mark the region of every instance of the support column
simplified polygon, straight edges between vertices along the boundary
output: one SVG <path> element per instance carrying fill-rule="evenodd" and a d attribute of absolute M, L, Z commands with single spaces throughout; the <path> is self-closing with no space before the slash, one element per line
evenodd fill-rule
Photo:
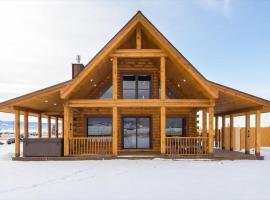
<path fill-rule="evenodd" d="M 209 115 L 209 119 L 208 124 L 209 128 L 208 135 L 208 153 L 211 153 L 209 154 L 213 153 L 213 142 L 214 126 L 213 120 L 214 118 L 214 109 L 213 107 L 209 107 L 208 109 Z"/>
<path fill-rule="evenodd" d="M 47 132 L 48 136 L 47 134 L 48 138 L 51 138 L 51 118 L 49 115 L 47 118 Z"/>
<path fill-rule="evenodd" d="M 166 109 L 163 105 L 160 109 L 160 130 L 161 140 L 161 144 L 160 148 L 161 154 L 165 154 L 166 152 Z"/>
<path fill-rule="evenodd" d="M 218 144 L 219 138 L 218 140 L 219 136 L 218 122 L 218 118 L 219 118 L 216 114 L 215 119 L 215 147 L 218 148 Z"/>
<path fill-rule="evenodd" d="M 19 157 L 20 155 L 20 111 L 16 110 L 15 113 L 15 157 Z"/>
<path fill-rule="evenodd" d="M 207 137 L 207 109 L 203 109 L 202 112 L 202 135 L 203 137 Z"/>
<path fill-rule="evenodd" d="M 58 117 L 55 117 L 55 137 L 58 138 L 59 136 L 58 123 Z"/>
<path fill-rule="evenodd" d="M 165 74 L 166 74 L 165 70 L 165 66 L 166 62 L 165 57 L 161 57 L 160 60 L 160 97 L 162 100 L 166 99 L 166 81 Z"/>
<path fill-rule="evenodd" d="M 226 117 L 225 115 L 222 115 L 222 133 L 221 131 L 222 135 L 221 139 L 222 141 L 221 140 L 222 148 L 223 149 L 225 149 L 225 127 L 226 129 L 225 125 Z"/>
<path fill-rule="evenodd" d="M 114 110 L 112 110 L 113 116 L 113 128 L 112 143 L 112 152 L 115 157 L 118 153 L 118 108 L 116 107 L 111 108 Z"/>
<path fill-rule="evenodd" d="M 41 114 L 38 114 L 38 138 L 41 138 L 42 136 L 42 118 Z"/>
<path fill-rule="evenodd" d="M 117 57 L 113 57 L 112 72 L 112 88 L 113 86 L 112 90 L 113 88 L 112 92 L 113 92 L 112 96 L 113 100 L 116 100 L 118 96 L 118 83 L 117 85 L 118 81 L 117 83 L 118 70 L 117 68 L 118 62 Z"/>
<path fill-rule="evenodd" d="M 71 109 L 68 105 L 64 105 L 64 136 L 63 134 L 64 142 L 64 156 L 68 156 L 69 154 L 69 139 L 72 132 L 72 119 L 73 117 Z"/>
<path fill-rule="evenodd" d="M 234 149 L 234 115 L 232 114 L 230 114 L 230 138 L 229 136 L 230 140 L 230 151 L 233 151 Z"/>
<path fill-rule="evenodd" d="M 261 139 L 261 114 L 259 110 L 257 111 L 256 112 L 256 117 L 255 132 L 255 152 L 256 156 L 260 156 Z"/>
<path fill-rule="evenodd" d="M 28 121 L 28 112 L 24 112 L 24 138 L 28 138 L 29 137 L 29 133 L 27 132 L 29 132 L 28 125 L 29 124 Z"/>
<path fill-rule="evenodd" d="M 250 154 L 250 114 L 248 111 L 246 114 L 246 121 L 245 136 L 245 152 L 246 154 Z"/>

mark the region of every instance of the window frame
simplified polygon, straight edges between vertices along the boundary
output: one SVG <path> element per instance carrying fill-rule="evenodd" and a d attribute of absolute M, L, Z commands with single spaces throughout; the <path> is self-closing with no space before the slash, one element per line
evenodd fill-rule
<path fill-rule="evenodd" d="M 103 116 L 97 115 L 89 115 L 91 116 L 86 116 L 86 121 L 85 119 L 86 123 L 86 136 L 89 137 L 94 137 L 105 136 L 109 136 L 107 137 L 111 136 L 112 138 L 113 131 L 112 122 L 113 124 L 112 120 L 112 116 L 110 115 L 101 115 Z M 110 118 L 111 120 L 111 134 L 109 135 L 104 134 L 100 135 L 89 135 L 88 128 L 88 124 L 89 118 Z"/>
<path fill-rule="evenodd" d="M 122 99 L 152 99 L 152 81 L 153 77 L 151 73 L 124 73 L 122 74 L 121 75 L 121 84 L 122 92 L 121 90 L 122 95 Z M 124 89 L 123 84 L 124 80 L 124 76 L 135 76 L 135 89 L 128 89 Z M 139 89 L 139 76 L 149 76 L 150 78 L 149 89 Z M 124 98 L 124 90 L 129 91 L 133 91 L 135 90 L 135 98 Z M 149 98 L 138 98 L 139 96 L 139 90 L 142 91 L 149 91 Z"/>

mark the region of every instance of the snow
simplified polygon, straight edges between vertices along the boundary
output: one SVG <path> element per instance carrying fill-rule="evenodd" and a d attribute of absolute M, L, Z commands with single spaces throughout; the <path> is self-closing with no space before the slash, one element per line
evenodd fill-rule
<path fill-rule="evenodd" d="M 153 199 L 157 200 L 186 199 L 198 199 L 202 200 L 206 199 L 233 200 L 252 200 L 256 199 L 263 200 L 270 200 L 269 180 L 270 182 L 270 148 L 264 148 L 262 152 L 266 156 L 266 160 L 262 161 L 221 161 L 199 160 L 167 160 L 163 159 L 145 160 L 128 160 L 124 159 L 116 160 L 70 161 L 37 161 L 33 162 L 11 161 L 10 158 L 15 145 L 0 145 L 0 199 L 6 200 L 15 199 L 19 200 L 30 199 L 66 199 L 84 199 L 137 200 L 139 199 L 144 200 Z"/>

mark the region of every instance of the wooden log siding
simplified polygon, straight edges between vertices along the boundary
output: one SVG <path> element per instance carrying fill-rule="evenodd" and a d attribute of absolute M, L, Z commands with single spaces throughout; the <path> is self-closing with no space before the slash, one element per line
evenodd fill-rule
<path fill-rule="evenodd" d="M 69 140 L 69 155 L 108 155 L 112 154 L 112 137 L 110 136 L 93 136 L 89 137 L 71 137 Z"/>
<path fill-rule="evenodd" d="M 182 137 L 177 136 L 173 137 L 166 137 L 166 154 L 169 155 L 204 155 L 208 154 L 208 137 Z"/>

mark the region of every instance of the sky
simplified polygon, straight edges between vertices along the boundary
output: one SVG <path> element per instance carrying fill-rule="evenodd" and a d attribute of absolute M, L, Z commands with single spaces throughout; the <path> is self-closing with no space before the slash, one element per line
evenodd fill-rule
<path fill-rule="evenodd" d="M 44 1 L 38 0 L 32 1 L 0 0 L 0 24 L 1 28 L 0 35 L 0 102 L 67 80 L 71 79 L 71 65 L 75 60 L 76 55 L 81 55 L 81 62 L 86 64 L 119 30 L 139 9 L 195 67 L 208 79 L 263 98 L 270 100 L 270 89 L 269 85 L 270 65 L 269 53 L 270 47 L 270 1 L 264 0 L 259 1 L 251 0 L 203 0 L 153 1 L 149 0 L 145 1 L 91 1 L 81 0 L 74 1 L 68 0 Z M 11 117 L 0 113 L 0 121 Z"/>

